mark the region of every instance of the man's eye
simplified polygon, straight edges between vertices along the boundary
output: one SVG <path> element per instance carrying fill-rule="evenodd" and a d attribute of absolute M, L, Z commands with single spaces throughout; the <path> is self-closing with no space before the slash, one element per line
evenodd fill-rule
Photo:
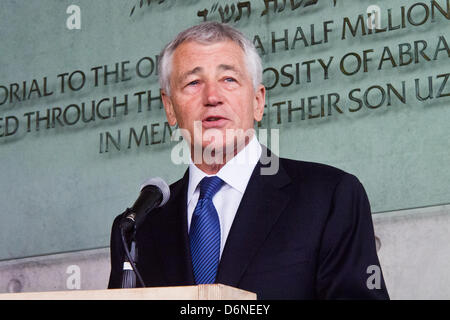
<path fill-rule="evenodd" d="M 199 81 L 197 80 L 196 80 L 189 82 L 188 85 L 189 86 L 195 85 L 199 84 Z"/>
<path fill-rule="evenodd" d="M 226 79 L 225 77 L 225 82 L 236 82 L 236 80 L 234 78 L 228 77 Z"/>

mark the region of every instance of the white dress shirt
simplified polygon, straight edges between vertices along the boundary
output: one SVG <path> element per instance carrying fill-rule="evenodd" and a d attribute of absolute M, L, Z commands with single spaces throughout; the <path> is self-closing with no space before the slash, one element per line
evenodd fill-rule
<path fill-rule="evenodd" d="M 255 135 L 252 139 L 235 157 L 233 157 L 215 174 L 225 182 L 212 199 L 214 205 L 218 213 L 220 224 L 221 236 L 220 255 L 221 257 L 226 241 L 227 237 L 244 193 L 252 173 L 261 155 L 262 149 Z M 198 201 L 200 193 L 199 183 L 205 176 L 209 176 L 197 167 L 191 160 L 189 166 L 189 182 L 187 194 L 187 207 L 188 231 L 190 230 L 190 226 L 193 213 Z"/>

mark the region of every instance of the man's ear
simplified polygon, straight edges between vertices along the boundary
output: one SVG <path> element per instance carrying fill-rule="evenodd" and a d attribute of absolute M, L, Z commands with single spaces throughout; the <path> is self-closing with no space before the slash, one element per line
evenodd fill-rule
<path fill-rule="evenodd" d="M 261 121 L 264 113 L 265 99 L 266 90 L 264 86 L 260 84 L 255 92 L 254 107 L 253 111 L 254 113 L 254 118 L 257 122 Z"/>
<path fill-rule="evenodd" d="M 167 95 L 163 89 L 161 92 L 161 96 L 165 111 L 167 120 L 170 126 L 174 126 L 177 122 L 174 110 L 172 101 L 170 97 L 170 96 Z"/>

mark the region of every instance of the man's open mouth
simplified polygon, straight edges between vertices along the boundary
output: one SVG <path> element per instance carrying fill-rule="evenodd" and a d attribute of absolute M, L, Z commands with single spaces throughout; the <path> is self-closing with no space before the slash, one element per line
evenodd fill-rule
<path fill-rule="evenodd" d="M 222 117 L 209 117 L 204 120 L 206 121 L 217 121 L 221 119 L 225 119 Z"/>
<path fill-rule="evenodd" d="M 202 121 L 202 126 L 205 128 L 221 127 L 225 125 L 227 121 L 227 119 L 221 116 L 207 116 L 209 117 L 205 117 Z"/>

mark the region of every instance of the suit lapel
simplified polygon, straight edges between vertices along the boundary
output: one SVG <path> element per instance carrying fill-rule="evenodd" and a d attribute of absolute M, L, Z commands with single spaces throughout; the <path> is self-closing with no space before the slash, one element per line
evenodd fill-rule
<path fill-rule="evenodd" d="M 220 262 L 216 282 L 234 286 L 236 287 L 250 262 L 264 241 L 283 210 L 289 201 L 289 197 L 279 189 L 289 183 L 290 179 L 284 170 L 281 166 L 275 175 L 261 175 L 260 170 L 262 166 L 260 161 L 254 169 L 230 230 Z"/>
<path fill-rule="evenodd" d="M 172 192 L 170 200 L 165 206 L 163 211 L 160 216 L 160 220 L 156 225 L 155 236 L 154 238 L 157 244 L 165 275 L 169 285 L 193 285 L 194 281 L 191 262 L 187 229 L 187 216 L 186 197 L 189 180 L 188 171 L 187 171 L 180 182 Z"/>

